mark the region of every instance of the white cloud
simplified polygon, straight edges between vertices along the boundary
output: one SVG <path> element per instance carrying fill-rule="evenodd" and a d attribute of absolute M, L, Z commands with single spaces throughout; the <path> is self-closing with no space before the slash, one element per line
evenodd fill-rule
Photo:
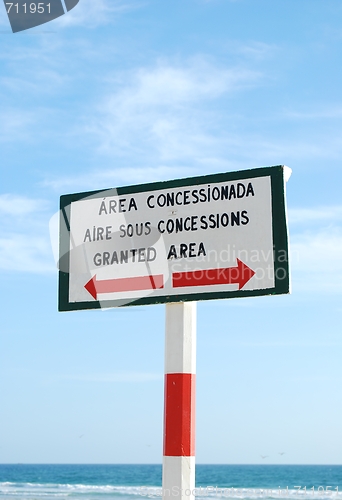
<path fill-rule="evenodd" d="M 0 11 L 0 25 L 1 27 L 5 26 L 8 27 L 8 32 L 11 33 L 10 25 L 9 23 L 8 16 L 7 16 L 5 8 L 1 8 Z"/>
<path fill-rule="evenodd" d="M 26 96 L 29 93 L 35 93 L 40 95 L 41 98 L 43 95 L 53 93 L 68 80 L 68 76 L 61 74 L 58 70 L 51 68 L 40 69 L 32 67 L 25 66 L 24 73 L 24 77 L 17 75 L 8 76 L 0 78 L 0 82 L 6 93 L 11 92 L 19 94 L 25 89 Z"/>
<path fill-rule="evenodd" d="M 89 26 L 90 27 L 95 27 L 99 25 L 107 24 L 117 17 L 127 12 L 140 6 L 137 0 L 135 2 L 131 2 L 120 0 L 80 0 L 78 4 L 73 9 L 63 16 L 62 16 L 54 21 L 55 27 L 73 27 L 77 25 Z"/>
<path fill-rule="evenodd" d="M 105 189 L 118 187 L 123 185 L 138 184 L 163 180 L 167 180 L 180 177 L 189 176 L 193 173 L 192 169 L 184 166 L 174 167 L 160 166 L 154 167 L 132 167 L 112 169 L 99 169 L 75 176 L 59 176 L 53 179 L 46 179 L 41 185 L 49 187 L 58 192 L 75 192 L 84 190 Z"/>
<path fill-rule="evenodd" d="M 329 105 L 323 108 L 314 110 L 315 111 L 292 111 L 288 110 L 284 112 L 285 116 L 291 119 L 306 120 L 324 119 L 328 119 L 341 118 L 342 116 L 342 106 L 340 103 L 336 103 L 333 107 Z"/>
<path fill-rule="evenodd" d="M 32 127 L 36 121 L 36 117 L 30 112 L 17 109 L 9 109 L 3 110 L 0 114 L 0 142 L 18 142 L 18 140 L 25 140 L 29 139 L 30 135 L 30 131 Z"/>
<path fill-rule="evenodd" d="M 61 107 L 55 106 L 55 110 L 51 105 L 51 96 L 61 95 L 69 88 L 71 80 L 67 59 L 61 49 L 61 43 L 56 41 L 53 37 L 49 37 L 47 43 L 38 40 L 33 50 L 31 46 L 17 45 L 5 47 L 0 55 L 2 70 L 0 74 L 0 142 L 14 142 L 27 141 L 36 143 L 46 136 L 54 125 L 61 112 Z M 63 62 L 66 66 L 63 72 Z"/>
<path fill-rule="evenodd" d="M 261 165 L 274 164 L 274 160 L 277 159 L 277 164 L 285 164 L 292 168 L 296 165 L 302 165 L 302 162 L 310 166 L 310 161 L 319 159 L 325 161 L 328 159 L 339 159 L 342 151 L 342 144 L 340 138 L 336 135 L 325 135 L 315 133 L 308 137 L 307 135 L 296 134 L 279 139 L 279 137 L 273 137 L 269 132 L 268 137 L 264 136 L 248 135 L 241 138 L 241 148 L 244 141 L 245 148 L 250 154 L 251 158 L 261 158 L 257 163 Z"/>
<path fill-rule="evenodd" d="M 338 221 L 342 222 L 342 205 L 338 205 L 334 206 L 324 206 L 313 208 L 289 209 L 288 212 L 290 224 L 306 224 L 314 222 L 319 223 L 325 222 L 330 224 Z"/>
<path fill-rule="evenodd" d="M 133 75 L 132 82 L 116 95 L 112 96 L 109 101 L 112 105 L 111 113 L 116 113 L 115 105 L 119 104 L 126 110 L 138 111 L 140 107 L 163 106 L 178 105 L 184 102 L 195 102 L 202 98 L 209 99 L 218 97 L 225 93 L 235 91 L 250 85 L 258 75 L 249 70 L 238 68 L 230 69 L 216 66 L 208 60 L 198 57 L 193 60 L 187 65 L 172 65 L 166 62 L 159 62 L 155 67 L 138 69 Z"/>
<path fill-rule="evenodd" d="M 312 208 L 289 209 L 289 216 L 291 259 L 293 274 L 293 289 L 302 291 L 320 293 L 329 292 L 340 293 L 342 289 L 342 205 L 320 206 Z"/>
<path fill-rule="evenodd" d="M 232 133 L 229 137 L 220 125 L 221 111 L 212 111 L 212 105 L 216 106 L 222 96 L 226 96 L 229 100 L 235 93 L 258 84 L 262 74 L 243 68 L 228 68 L 214 64 L 214 62 L 204 57 L 196 57 L 183 64 L 165 61 L 160 61 L 148 68 L 144 67 L 116 75 L 111 80 L 107 79 L 107 86 L 111 87 L 96 109 L 91 109 L 91 116 L 82 117 L 82 122 L 88 124 L 72 132 L 89 145 L 89 138 L 102 155 L 116 158 L 117 169 L 103 165 L 80 175 L 60 175 L 54 178 L 50 175 L 43 184 L 57 190 L 79 190 L 108 188 L 114 186 L 170 179 L 198 174 L 198 167 L 215 172 L 219 163 L 222 171 L 232 166 L 223 150 L 240 148 L 242 140 Z"/>
<path fill-rule="evenodd" d="M 205 58 L 198 57 L 183 65 L 162 61 L 149 68 L 141 68 L 127 75 L 122 75 L 121 82 L 113 81 L 112 86 L 117 89 L 109 93 L 98 110 L 98 118 L 90 120 L 90 124 L 86 131 L 98 139 L 101 151 L 118 154 L 133 153 L 151 157 L 155 155 L 162 161 L 199 157 L 199 152 L 212 150 L 216 140 L 216 133 L 219 128 L 217 121 L 219 115 L 210 108 L 223 95 L 233 95 L 237 92 L 255 85 L 261 78 L 261 74 L 244 68 L 230 68 L 220 67 Z"/>
<path fill-rule="evenodd" d="M 291 265 L 293 272 L 293 291 L 297 290 L 311 292 L 317 292 L 321 293 L 326 292 L 342 292 L 342 228 L 338 227 L 324 229 L 324 230 L 299 234 L 292 237 L 290 243 Z"/>
<path fill-rule="evenodd" d="M 256 130 L 247 132 L 243 127 L 250 118 L 236 112 L 234 97 L 264 83 L 265 79 L 261 72 L 252 70 L 250 65 L 231 67 L 220 65 L 208 57 L 199 56 L 182 63 L 168 60 L 162 60 L 149 67 L 144 67 L 118 74 L 110 80 L 106 79 L 107 90 L 100 104 L 92 107 L 91 114 L 82 117 L 83 124 L 73 133 L 79 136 L 81 141 L 87 141 L 86 148 L 91 144 L 101 156 L 114 158 L 121 167 L 127 163 L 127 159 L 136 164 L 138 157 L 141 169 L 157 166 L 185 165 L 205 173 L 284 163 L 290 166 L 305 161 L 305 165 L 313 159 L 340 158 L 342 148 L 339 135 L 317 133 L 306 135 L 288 133 L 280 137 L 271 131 L 266 135 Z M 273 120 L 276 131 L 279 116 L 268 116 L 267 121 Z M 258 47 L 254 49 L 267 52 L 267 47 Z"/>
<path fill-rule="evenodd" d="M 275 51 L 278 50 L 276 46 L 257 41 L 254 41 L 247 44 L 240 44 L 234 47 L 235 52 L 250 58 L 257 61 L 263 60 L 270 57 L 274 55 Z"/>
<path fill-rule="evenodd" d="M 31 234 L 10 234 L 0 239 L 0 269 L 8 271 L 17 271 L 35 273 L 55 272 L 56 269 L 54 265 L 50 243 L 48 238 L 37 234 Z"/>
<path fill-rule="evenodd" d="M 44 200 L 30 198 L 8 193 L 0 195 L 1 236 L 0 239 L 0 269 L 8 271 L 15 271 L 37 273 L 55 272 L 56 269 L 54 265 L 48 230 L 47 218 L 49 203 Z"/>
<path fill-rule="evenodd" d="M 8 96 L 10 92 L 16 93 L 18 98 L 27 97 L 27 93 L 37 93 L 40 100 L 44 95 L 54 92 L 71 79 L 68 69 L 68 63 L 72 64 L 68 57 L 64 43 L 58 38 L 50 35 L 48 39 L 44 38 L 38 38 L 34 44 L 34 51 L 30 45 L 7 45 L 7 50 L 3 50 L 0 56 L 3 68 L 6 66 L 6 71 L 1 72 L 0 81 L 1 85 Z"/>
<path fill-rule="evenodd" d="M 44 200 L 34 199 L 22 196 L 6 193 L 8 194 L 0 194 L 0 214 L 3 214 L 7 216 L 14 217 L 29 215 L 35 212 L 40 212 L 44 210 L 48 207 L 48 203 Z"/>

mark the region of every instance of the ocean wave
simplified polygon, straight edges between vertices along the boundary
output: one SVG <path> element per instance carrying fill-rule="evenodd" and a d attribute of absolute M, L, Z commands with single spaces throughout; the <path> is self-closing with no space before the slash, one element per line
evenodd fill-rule
<path fill-rule="evenodd" d="M 32 500 L 40 498 L 50 499 L 55 498 L 74 498 L 91 499 L 104 497 L 108 495 L 123 498 L 135 497 L 151 499 L 162 497 L 162 488 L 153 486 L 122 486 L 78 484 L 53 484 L 0 482 L 0 499 L 12 497 L 22 500 Z M 182 491 L 177 486 L 165 491 L 164 498 L 181 498 L 181 496 L 190 498 L 193 493 L 198 500 L 227 499 L 256 500 L 262 499 L 293 500 L 342 500 L 342 493 L 337 489 L 326 489 L 331 487 L 321 487 L 309 489 L 298 487 L 294 489 L 284 488 L 242 488 L 207 486 L 201 486 L 191 490 Z"/>
<path fill-rule="evenodd" d="M 185 497 L 190 497 L 192 493 L 198 498 L 205 500 L 214 498 L 225 499 L 233 499 L 235 498 L 255 500 L 265 498 L 274 499 L 309 500 L 329 500 L 338 499 L 342 500 L 342 493 L 337 490 L 327 490 L 323 488 L 307 490 L 299 487 L 295 489 L 283 488 L 238 488 L 230 487 L 200 486 L 191 491 L 185 489 L 183 493 Z M 147 487 L 140 487 L 140 496 L 150 498 L 157 498 L 162 496 L 162 488 L 155 487 L 151 488 Z M 173 487 L 170 492 L 167 490 L 164 496 L 167 500 L 168 497 L 181 497 L 181 490 L 177 487 Z"/>
<path fill-rule="evenodd" d="M 0 500 L 2 496 L 11 497 L 18 497 L 24 500 L 44 497 L 47 498 L 52 498 L 56 497 L 63 498 L 75 497 L 86 498 L 88 497 L 93 498 L 95 494 L 98 496 L 112 495 L 129 497 L 130 496 L 141 496 L 140 493 L 141 488 L 136 486 L 124 486 L 102 485 L 74 484 L 51 484 L 2 482 L 0 485 Z"/>

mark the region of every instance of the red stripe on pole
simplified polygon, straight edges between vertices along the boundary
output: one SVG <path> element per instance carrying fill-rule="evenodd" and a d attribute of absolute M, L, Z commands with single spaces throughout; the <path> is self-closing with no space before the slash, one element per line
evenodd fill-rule
<path fill-rule="evenodd" d="M 165 374 L 165 398 L 164 421 L 164 456 L 195 456 L 195 374 L 183 373 Z"/>

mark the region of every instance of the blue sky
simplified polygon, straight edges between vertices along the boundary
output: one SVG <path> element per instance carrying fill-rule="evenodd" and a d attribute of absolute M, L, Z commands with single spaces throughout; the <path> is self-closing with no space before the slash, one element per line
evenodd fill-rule
<path fill-rule="evenodd" d="M 287 189 L 292 267 L 292 295 L 198 303 L 197 389 L 197 461 L 201 463 L 341 463 L 342 436 L 340 418 L 342 411 L 341 371 L 342 213 L 341 191 L 342 123 L 342 4 L 335 0 L 133 0 L 82 0 L 70 13 L 48 24 L 12 35 L 4 7 L 0 12 L 0 116 L 1 169 L 0 220 L 1 320 L 0 379 L 1 397 L 0 462 L 160 463 L 162 451 L 164 327 L 164 306 L 132 307 L 118 310 L 57 313 L 57 276 L 48 224 L 58 209 L 61 194 L 285 163 L 294 170 Z"/>

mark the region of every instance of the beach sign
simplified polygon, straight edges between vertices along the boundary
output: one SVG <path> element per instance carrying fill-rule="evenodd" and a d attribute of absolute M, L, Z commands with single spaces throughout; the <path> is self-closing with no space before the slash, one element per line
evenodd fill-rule
<path fill-rule="evenodd" d="M 61 197 L 60 206 L 59 311 L 65 311 L 161 303 L 192 301 L 289 293 L 290 289 L 285 191 L 285 182 L 290 170 L 284 166 L 275 166 L 182 179 L 65 195 Z"/>
<path fill-rule="evenodd" d="M 290 293 L 290 287 L 285 189 L 291 170 L 283 165 L 248 170 L 67 195 L 61 197 L 60 206 L 59 310 L 63 311 L 161 303 L 166 303 L 165 336 L 164 429 L 163 438 L 162 499 L 195 500 L 195 397 L 196 375 L 196 302 L 200 300 Z"/>

